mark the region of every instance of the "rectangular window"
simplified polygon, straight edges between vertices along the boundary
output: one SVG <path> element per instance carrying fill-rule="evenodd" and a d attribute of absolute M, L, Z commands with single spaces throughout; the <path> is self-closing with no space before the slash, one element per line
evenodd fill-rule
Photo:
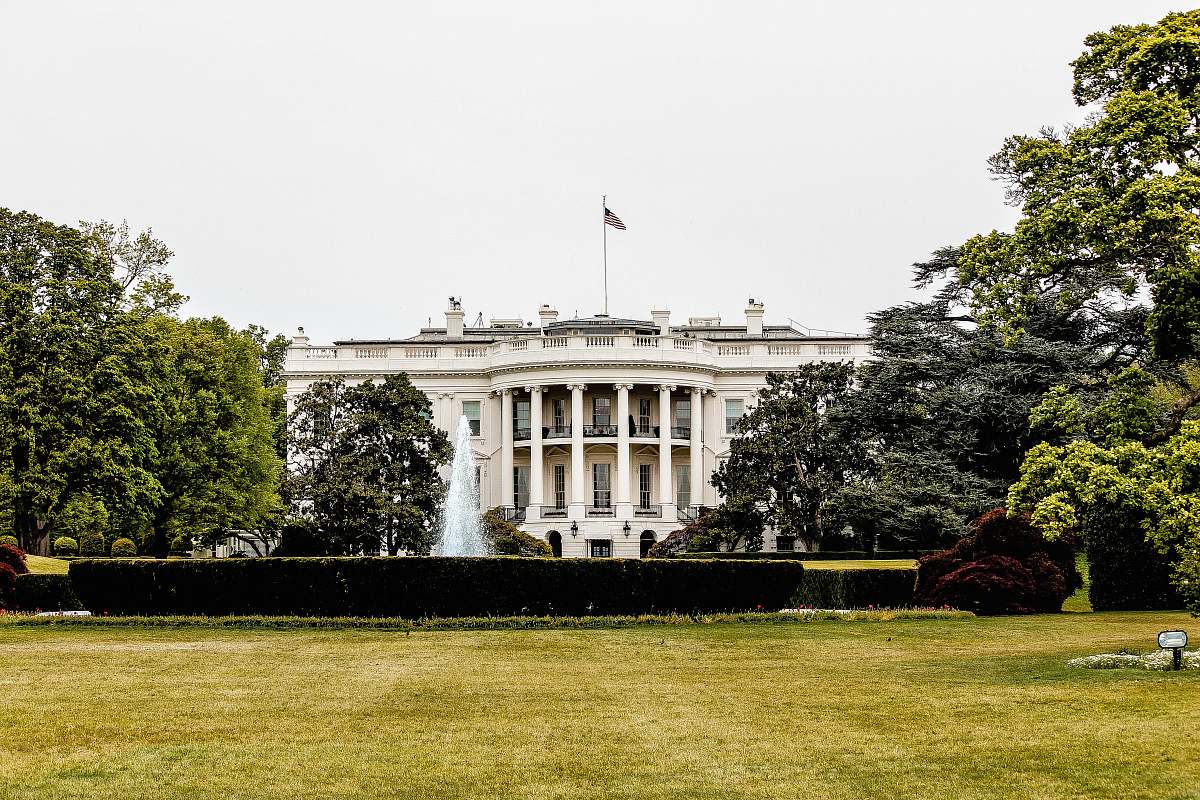
<path fill-rule="evenodd" d="M 611 500 L 610 465 L 606 463 L 593 464 L 593 485 L 594 501 L 593 505 L 597 508 L 611 508 Z"/>
<path fill-rule="evenodd" d="M 640 398 L 638 405 L 639 410 L 638 419 L 638 430 L 642 433 L 649 433 L 651 425 L 651 398 Z"/>
<path fill-rule="evenodd" d="M 651 468 L 651 464 L 639 464 L 639 506 L 644 509 L 650 507 L 651 503 L 651 489 L 652 483 Z"/>
<path fill-rule="evenodd" d="M 514 436 L 517 440 L 530 438 L 530 401 L 526 400 L 516 400 L 514 404 L 514 415 L 513 420 Z"/>
<path fill-rule="evenodd" d="M 589 540 L 590 557 L 595 558 L 608 558 L 612 556 L 612 549 L 611 540 Z"/>
<path fill-rule="evenodd" d="M 593 426 L 608 426 L 612 424 L 611 419 L 611 398 L 605 397 L 593 397 Z"/>
<path fill-rule="evenodd" d="M 556 432 L 560 433 L 564 431 L 566 425 L 565 420 L 565 400 L 562 398 L 557 398 L 552 401 L 552 410 L 553 424 Z"/>
<path fill-rule="evenodd" d="M 725 433 L 731 435 L 736 434 L 739 423 L 744 413 L 744 400 L 740 399 L 725 399 Z"/>
<path fill-rule="evenodd" d="M 480 414 L 481 402 L 477 401 L 464 401 L 462 404 L 462 413 L 467 418 L 472 436 L 481 436 L 481 427 Z"/>
<path fill-rule="evenodd" d="M 692 499 L 690 493 L 690 465 L 686 464 L 682 464 L 675 467 L 676 487 L 676 498 L 677 506 L 682 509 L 692 505 Z"/>
<path fill-rule="evenodd" d="M 795 537 L 789 536 L 776 536 L 776 550 L 782 552 L 793 552 L 795 549 Z"/>
<path fill-rule="evenodd" d="M 526 508 L 529 504 L 529 482 L 530 472 L 528 466 L 514 466 L 514 492 L 513 505 L 517 508 Z"/>
<path fill-rule="evenodd" d="M 691 422 L 690 415 L 690 399 L 677 399 L 674 403 L 675 425 L 679 432 L 686 431 L 690 433 Z"/>
<path fill-rule="evenodd" d="M 553 466 L 553 480 L 554 504 L 556 509 L 565 509 L 567 505 L 566 498 L 565 464 L 557 464 Z"/>

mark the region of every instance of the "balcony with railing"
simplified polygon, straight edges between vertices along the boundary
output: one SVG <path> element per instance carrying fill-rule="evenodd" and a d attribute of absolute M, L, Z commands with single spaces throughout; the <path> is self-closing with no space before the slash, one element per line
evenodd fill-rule
<path fill-rule="evenodd" d="M 544 505 L 540 507 L 540 515 L 542 519 L 565 519 L 568 515 L 568 508 L 564 505 L 552 505 L 550 506 Z"/>
<path fill-rule="evenodd" d="M 716 342 L 684 336 L 602 335 L 580 333 L 566 336 L 545 336 L 531 335 L 509 336 L 490 343 L 399 342 L 395 343 L 351 342 L 333 346 L 296 345 L 289 349 L 287 369 L 295 371 L 336 371 L 344 361 L 348 371 L 356 368 L 355 362 L 370 361 L 372 369 L 410 369 L 417 372 L 460 369 L 469 361 L 471 370 L 564 361 L 580 362 L 616 360 L 690 366 L 718 366 L 727 364 L 745 368 L 778 369 L 794 368 L 798 359 L 866 358 L 870 353 L 870 344 L 866 338 L 809 341 L 749 340 L 734 342 Z M 319 367 L 307 362 L 320 361 Z"/>
<path fill-rule="evenodd" d="M 515 426 L 513 430 L 513 436 L 515 441 L 526 441 L 531 439 L 531 427 L 523 427 Z"/>
<path fill-rule="evenodd" d="M 520 523 L 526 521 L 527 511 L 525 507 L 504 506 L 500 508 L 501 517 L 506 521 Z"/>
<path fill-rule="evenodd" d="M 638 424 L 631 427 L 631 436 L 635 438 L 658 438 L 660 430 L 659 426 L 646 424 Z"/>
<path fill-rule="evenodd" d="M 615 517 L 615 508 L 610 504 L 601 504 L 599 505 L 589 505 L 585 507 L 585 513 L 587 517 Z"/>
<path fill-rule="evenodd" d="M 648 504 L 644 505 L 639 505 L 634 507 L 633 512 L 635 517 L 644 518 L 661 518 L 662 514 L 662 506 L 654 504 Z"/>
<path fill-rule="evenodd" d="M 618 437 L 618 426 L 611 424 L 593 424 L 583 426 L 583 433 L 584 437 Z"/>
<path fill-rule="evenodd" d="M 547 426 L 543 426 L 543 439 L 559 439 L 571 437 L 571 424 L 554 424 Z"/>
<path fill-rule="evenodd" d="M 672 438 L 679 439 L 688 439 L 691 435 L 691 427 L 690 424 L 686 426 L 672 426 L 671 433 Z"/>

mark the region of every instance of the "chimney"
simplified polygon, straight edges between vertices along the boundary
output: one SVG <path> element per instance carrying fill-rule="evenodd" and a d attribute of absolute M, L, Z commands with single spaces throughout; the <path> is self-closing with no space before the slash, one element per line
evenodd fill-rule
<path fill-rule="evenodd" d="M 558 316 L 558 312 L 548 305 L 544 304 L 540 306 L 538 313 L 541 327 L 545 328 L 548 325 L 557 321 Z"/>
<path fill-rule="evenodd" d="M 659 329 L 659 335 L 665 336 L 669 334 L 669 320 L 670 314 L 669 310 L 652 310 L 651 314 L 654 325 Z"/>
<path fill-rule="evenodd" d="M 450 297 L 450 308 L 445 312 L 446 320 L 446 336 L 454 338 L 462 338 L 464 334 L 464 321 L 465 313 L 462 309 L 461 304 L 461 298 Z"/>
<path fill-rule="evenodd" d="M 303 327 L 298 327 L 297 334 L 292 337 L 292 346 L 299 347 L 307 347 L 309 342 L 309 337 L 306 335 Z"/>
<path fill-rule="evenodd" d="M 748 336 L 752 336 L 761 337 L 763 333 L 763 327 L 764 305 L 760 302 L 756 302 L 753 298 L 749 298 L 745 313 L 746 315 L 746 328 Z"/>

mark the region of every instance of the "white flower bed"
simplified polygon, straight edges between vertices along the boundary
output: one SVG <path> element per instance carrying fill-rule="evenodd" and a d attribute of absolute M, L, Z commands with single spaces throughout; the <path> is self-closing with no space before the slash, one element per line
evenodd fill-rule
<path fill-rule="evenodd" d="M 1067 666 L 1094 669 L 1121 669 L 1172 670 L 1172 653 L 1167 650 L 1160 650 L 1149 653 L 1139 654 L 1122 653 L 1093 655 L 1073 659 L 1067 662 Z M 1195 650 L 1182 653 L 1181 669 L 1200 669 L 1200 651 Z"/>

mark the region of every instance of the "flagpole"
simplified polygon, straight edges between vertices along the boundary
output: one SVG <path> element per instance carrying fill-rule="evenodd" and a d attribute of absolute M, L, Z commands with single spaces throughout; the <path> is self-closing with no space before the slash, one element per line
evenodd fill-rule
<path fill-rule="evenodd" d="M 606 245 L 607 221 L 606 195 L 602 195 L 602 208 L 603 252 L 603 280 L 604 292 L 603 313 L 607 317 L 607 249 Z"/>

